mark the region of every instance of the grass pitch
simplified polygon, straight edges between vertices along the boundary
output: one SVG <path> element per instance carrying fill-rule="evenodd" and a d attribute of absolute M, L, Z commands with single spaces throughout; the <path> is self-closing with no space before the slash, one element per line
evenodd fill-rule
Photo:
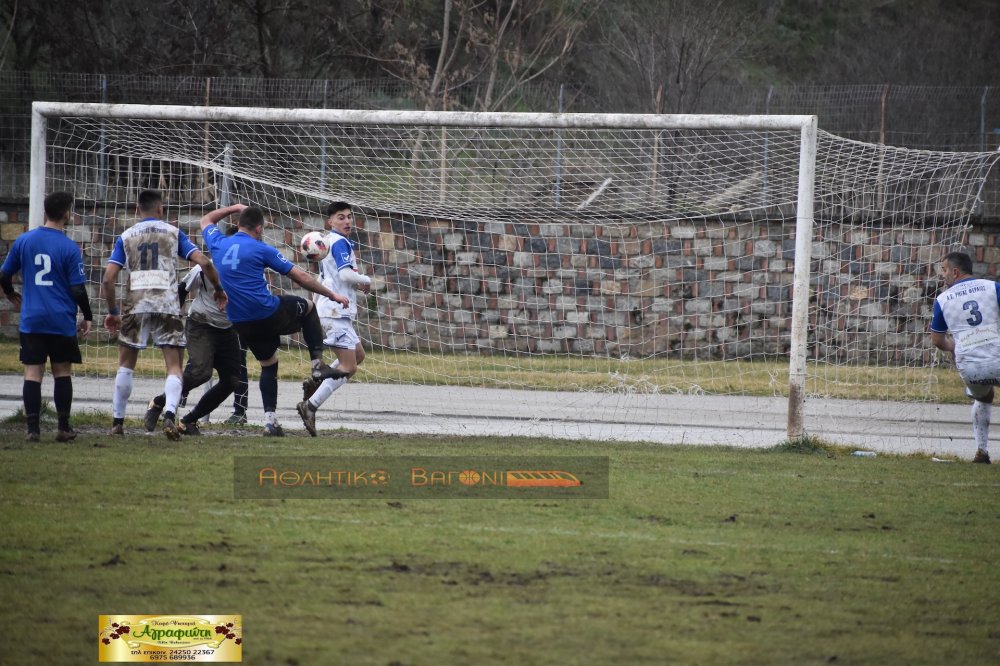
<path fill-rule="evenodd" d="M 268 440 L 249 427 L 245 437 L 211 436 L 171 443 L 160 435 L 111 440 L 95 431 L 70 444 L 20 442 L 24 426 L 8 423 L 0 433 L 1 619 L 5 628 L 0 662 L 14 664 L 84 664 L 96 661 L 98 613 L 242 613 L 247 664 L 663 664 L 986 664 L 1000 661 L 1000 576 L 994 560 L 1000 549 L 1000 467 L 941 463 L 918 457 L 855 458 L 819 445 L 761 451 L 514 439 L 363 436 L 334 432 L 323 437 Z M 611 455 L 611 499 L 599 501 L 475 500 L 233 500 L 232 462 L 234 455 L 495 455 L 507 452 L 553 455 Z"/>

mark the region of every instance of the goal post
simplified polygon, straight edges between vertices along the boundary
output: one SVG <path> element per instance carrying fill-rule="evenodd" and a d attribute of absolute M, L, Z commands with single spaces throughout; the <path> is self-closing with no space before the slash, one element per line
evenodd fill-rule
<path fill-rule="evenodd" d="M 48 189 L 71 189 L 88 202 L 102 229 L 83 234 L 95 266 L 107 259 L 101 248 L 129 215 L 137 192 L 147 187 L 165 190 L 172 209 L 188 226 L 202 211 L 228 199 L 262 206 L 275 224 L 267 239 L 296 261 L 296 237 L 320 225 L 323 202 L 345 200 L 354 206 L 359 218 L 359 256 L 381 289 L 358 319 L 365 345 L 383 353 L 364 368 L 371 380 L 537 389 L 521 376 L 527 364 L 561 357 L 572 363 L 570 386 L 593 393 L 787 395 L 787 437 L 796 439 L 810 430 L 804 416 L 806 395 L 926 400 L 938 357 L 923 342 L 933 265 L 945 250 L 963 246 L 972 210 L 995 154 L 916 151 L 849 141 L 818 130 L 816 116 L 499 113 L 291 109 L 36 102 L 33 106 L 30 224 L 41 223 L 41 200 Z M 425 368 L 420 379 L 402 369 L 405 364 Z"/>

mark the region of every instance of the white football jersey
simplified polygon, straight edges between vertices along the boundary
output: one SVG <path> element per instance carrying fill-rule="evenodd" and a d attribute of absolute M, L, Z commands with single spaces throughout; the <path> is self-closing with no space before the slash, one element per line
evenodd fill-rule
<path fill-rule="evenodd" d="M 108 262 L 118 264 L 124 269 L 128 286 L 123 295 L 122 314 L 160 313 L 174 315 L 180 315 L 180 305 L 177 294 L 177 256 L 188 259 L 197 249 L 178 228 L 164 221 L 148 218 L 135 224 L 118 237 Z"/>
<path fill-rule="evenodd" d="M 955 359 L 957 365 L 985 363 L 996 363 L 1000 357 L 1000 285 L 990 280 L 970 278 L 956 283 L 936 298 L 931 330 L 939 333 L 950 332 L 955 342 Z"/>
<path fill-rule="evenodd" d="M 338 303 L 318 294 L 313 295 L 319 318 L 347 318 L 354 320 L 357 314 L 357 303 L 355 287 L 344 282 L 340 275 L 340 270 L 344 268 L 357 272 L 357 263 L 353 243 L 346 237 L 335 231 L 330 231 L 327 238 L 330 248 L 328 255 L 320 263 L 320 278 L 323 284 L 332 291 L 349 299 L 349 305 L 346 309 Z"/>
<path fill-rule="evenodd" d="M 201 266 L 196 265 L 188 272 L 183 281 L 186 291 L 192 298 L 188 311 L 188 317 L 197 322 L 207 324 L 220 329 L 229 329 L 232 325 L 226 315 L 225 311 L 220 309 L 214 298 L 215 290 L 210 281 L 205 277 Z"/>

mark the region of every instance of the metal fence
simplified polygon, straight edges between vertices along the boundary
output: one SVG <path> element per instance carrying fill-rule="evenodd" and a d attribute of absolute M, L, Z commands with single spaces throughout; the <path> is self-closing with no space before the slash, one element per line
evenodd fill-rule
<path fill-rule="evenodd" d="M 418 90 L 396 79 L 324 80 L 112 75 L 0 71 L 0 199 L 15 201 L 27 199 L 30 134 L 30 104 L 35 100 L 126 103 L 305 108 L 418 109 Z M 848 139 L 917 149 L 955 151 L 990 151 L 1000 149 L 1000 87 L 940 87 L 877 85 L 706 87 L 691 113 L 779 114 L 817 114 L 820 128 Z M 580 84 L 535 83 L 519 88 L 519 96 L 508 98 L 505 111 L 648 112 L 635 101 L 620 97 L 613 100 L 600 98 L 598 92 Z M 474 81 L 448 97 L 450 109 L 474 109 L 482 87 Z M 1000 174 L 992 174 L 983 193 L 986 205 L 979 214 L 996 217 L 1000 198 Z"/>

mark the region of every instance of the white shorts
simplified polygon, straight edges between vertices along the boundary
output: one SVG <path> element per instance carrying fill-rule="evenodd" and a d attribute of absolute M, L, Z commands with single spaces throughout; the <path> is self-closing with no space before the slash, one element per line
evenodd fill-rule
<path fill-rule="evenodd" d="M 321 324 L 325 334 L 324 345 L 329 347 L 355 350 L 360 343 L 360 339 L 353 326 L 352 320 L 348 318 L 321 318 Z"/>
<path fill-rule="evenodd" d="M 156 347 L 163 347 L 168 346 L 186 348 L 186 338 L 183 316 L 158 313 L 124 314 L 118 337 L 119 343 L 126 346 L 137 349 L 145 349 L 150 338 Z"/>
<path fill-rule="evenodd" d="M 994 387 L 1000 386 L 1000 360 L 992 363 L 980 363 L 959 368 L 959 372 L 966 385 L 966 394 L 970 397 L 978 399 L 987 396 Z"/>

